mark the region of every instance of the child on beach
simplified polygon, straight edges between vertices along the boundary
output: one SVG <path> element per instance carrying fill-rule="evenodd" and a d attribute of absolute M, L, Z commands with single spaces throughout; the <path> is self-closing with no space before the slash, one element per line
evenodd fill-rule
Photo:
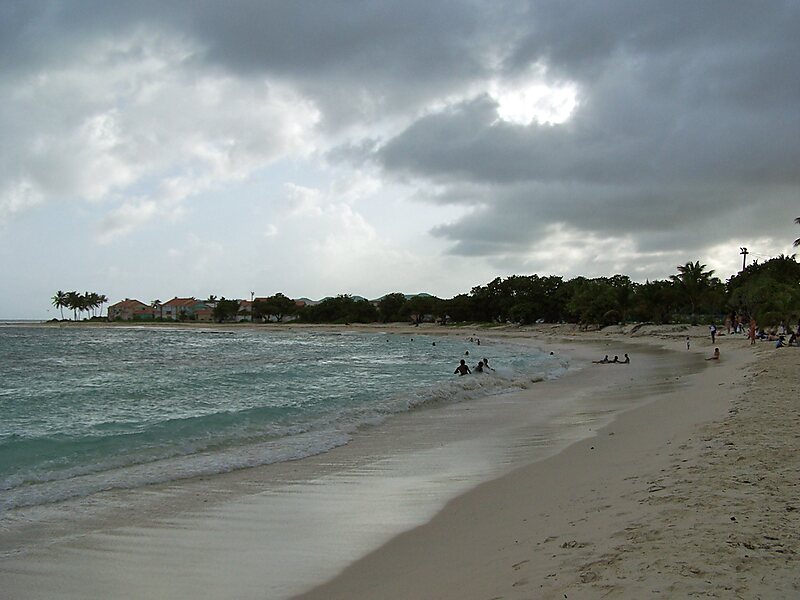
<path fill-rule="evenodd" d="M 706 358 L 706 360 L 719 360 L 720 358 L 720 353 L 719 348 L 715 348 L 714 353 L 712 357 Z"/>

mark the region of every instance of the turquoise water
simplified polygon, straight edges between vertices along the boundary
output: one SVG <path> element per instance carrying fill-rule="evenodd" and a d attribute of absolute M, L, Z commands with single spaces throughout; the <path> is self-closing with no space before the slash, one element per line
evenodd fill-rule
<path fill-rule="evenodd" d="M 298 331 L 220 330 L 141 328 L 77 328 L 0 326 L 0 510 L 84 496 L 100 490 L 130 487 L 290 460 L 324 452 L 349 441 L 359 428 L 382 421 L 387 415 L 441 403 L 460 402 L 529 385 L 543 378 L 558 376 L 565 367 L 557 359 L 522 346 L 485 343 L 481 347 L 460 338 L 384 334 L 339 334 Z M 497 372 L 457 378 L 452 371 L 467 350 L 470 367 L 486 355 Z"/>

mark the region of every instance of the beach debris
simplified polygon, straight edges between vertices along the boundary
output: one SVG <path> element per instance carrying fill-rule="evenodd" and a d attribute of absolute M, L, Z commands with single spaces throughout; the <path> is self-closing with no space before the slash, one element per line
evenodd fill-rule
<path fill-rule="evenodd" d="M 515 570 L 519 570 L 521 567 L 523 565 L 530 562 L 528 559 L 524 560 L 523 560 L 511 566 Z"/>
<path fill-rule="evenodd" d="M 587 571 L 580 574 L 580 579 L 581 583 L 590 583 L 596 581 L 600 578 L 596 572 L 592 571 Z"/>

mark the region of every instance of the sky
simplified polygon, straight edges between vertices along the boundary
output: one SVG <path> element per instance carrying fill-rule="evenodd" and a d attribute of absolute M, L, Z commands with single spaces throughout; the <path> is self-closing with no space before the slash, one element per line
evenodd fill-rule
<path fill-rule="evenodd" d="M 428 293 L 447 298 L 508 275 L 611 276 L 620 272 L 638 281 L 668 278 L 684 262 L 699 260 L 724 281 L 742 267 L 741 247 L 748 248 L 747 262 L 792 253 L 800 209 L 800 2 L 763 0 L 583 1 L 410 0 L 389 1 L 147 0 L 0 0 L 0 319 L 51 318 L 59 315 L 50 300 L 57 290 L 103 292 L 113 302 L 130 297 L 147 302 L 181 296 L 243 298 L 276 294 L 317 299 L 342 293 L 374 298 L 393 292 Z"/>

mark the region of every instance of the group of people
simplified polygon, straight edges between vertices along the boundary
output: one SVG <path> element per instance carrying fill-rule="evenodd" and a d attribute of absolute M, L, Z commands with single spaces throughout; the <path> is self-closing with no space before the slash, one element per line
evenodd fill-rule
<path fill-rule="evenodd" d="M 615 355 L 613 359 L 609 359 L 608 355 L 605 355 L 602 360 L 592 361 L 595 364 L 630 364 L 630 357 L 626 352 L 624 355 L 624 360 L 619 359 L 618 355 Z"/>
<path fill-rule="evenodd" d="M 475 373 L 481 373 L 495 370 L 490 366 L 487 358 L 484 359 L 479 361 L 475 367 L 473 368 Z M 454 374 L 458 374 L 461 376 L 468 374 L 472 374 L 473 370 L 467 365 L 465 360 L 461 359 L 459 365 L 455 368 Z"/>

